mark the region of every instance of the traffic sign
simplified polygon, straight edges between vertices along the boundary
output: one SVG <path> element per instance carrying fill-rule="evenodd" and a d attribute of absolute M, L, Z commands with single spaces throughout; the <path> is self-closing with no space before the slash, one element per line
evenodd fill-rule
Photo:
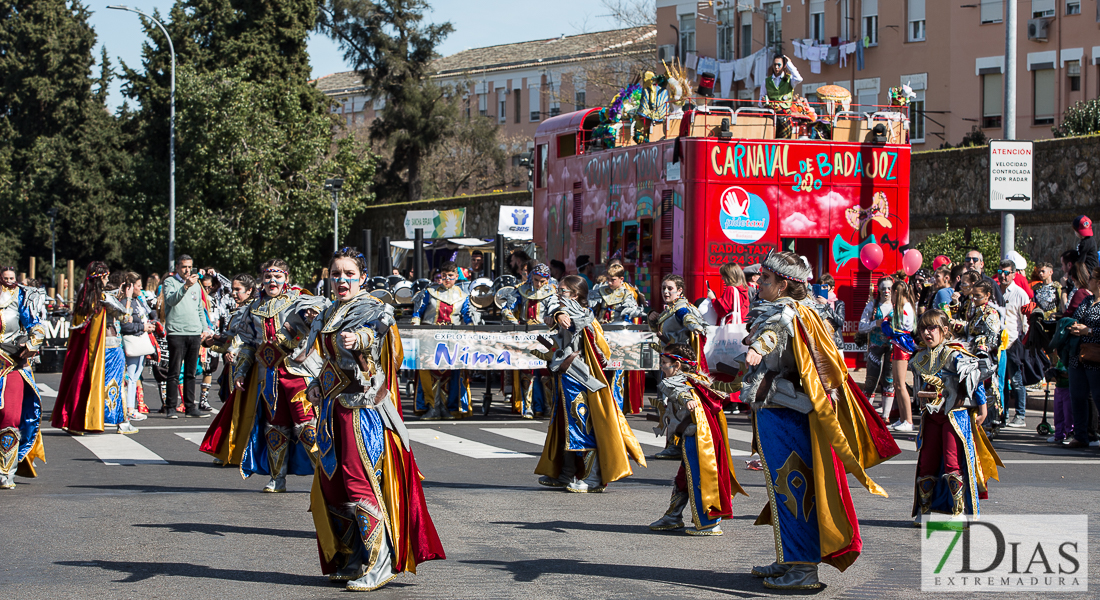
<path fill-rule="evenodd" d="M 989 179 L 990 185 L 990 210 L 1012 211 L 1031 210 L 1033 202 L 1033 141 L 991 140 L 990 145 Z"/>

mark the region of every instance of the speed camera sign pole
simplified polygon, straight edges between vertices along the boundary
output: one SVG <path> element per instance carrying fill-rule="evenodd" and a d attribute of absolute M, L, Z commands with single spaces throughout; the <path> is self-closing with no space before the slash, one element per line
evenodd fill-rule
<path fill-rule="evenodd" d="M 1016 125 L 1015 119 L 1016 107 L 1016 65 L 1017 47 L 1016 40 L 1017 0 L 1007 0 L 1005 7 L 1005 49 L 1004 84 L 1003 134 L 1006 140 L 1014 140 Z M 1001 213 L 1001 258 L 1007 257 L 1008 253 L 1014 249 L 1014 213 L 1004 209 Z"/>
<path fill-rule="evenodd" d="M 1033 142 L 1013 140 L 991 140 L 989 148 L 989 206 L 991 210 L 1002 211 L 1002 231 L 1001 258 L 1007 258 L 1008 253 L 1014 249 L 1014 211 L 1030 211 L 1033 206 L 1034 153 Z"/>

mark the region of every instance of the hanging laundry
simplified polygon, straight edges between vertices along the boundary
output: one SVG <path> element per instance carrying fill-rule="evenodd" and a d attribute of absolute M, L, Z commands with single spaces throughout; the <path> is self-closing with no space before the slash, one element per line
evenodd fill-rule
<path fill-rule="evenodd" d="M 734 61 L 734 72 L 733 79 L 736 81 L 740 81 L 744 80 L 750 76 L 755 59 L 755 55 L 750 55 L 750 56 Z"/>
<path fill-rule="evenodd" d="M 734 79 L 735 61 L 721 61 L 718 68 L 721 88 L 721 97 L 725 98 L 729 98 Z"/>
<path fill-rule="evenodd" d="M 864 44 L 857 44 L 855 53 L 856 55 L 856 66 L 857 70 L 864 70 Z"/>
<path fill-rule="evenodd" d="M 803 52 L 804 47 L 799 41 L 795 40 L 791 42 L 794 49 L 794 57 L 800 59 L 805 59 Z"/>
<path fill-rule="evenodd" d="M 698 58 L 696 52 L 687 52 L 686 54 L 685 67 L 690 70 L 695 70 L 697 65 Z"/>
<path fill-rule="evenodd" d="M 754 54 L 755 59 L 754 60 L 752 77 L 754 82 L 758 82 L 759 85 L 764 85 L 765 78 L 767 77 L 768 65 L 771 61 L 768 49 L 765 48 Z"/>
<path fill-rule="evenodd" d="M 816 74 L 821 74 L 821 64 L 822 64 L 820 60 L 810 60 L 810 69 L 811 73 Z"/>
<path fill-rule="evenodd" d="M 714 58 L 699 56 L 696 70 L 698 73 L 709 73 L 717 75 L 718 70 L 718 61 Z"/>
<path fill-rule="evenodd" d="M 827 48 L 827 55 L 824 61 L 826 65 L 833 65 L 838 63 L 839 57 L 839 48 L 835 46 L 831 46 Z"/>

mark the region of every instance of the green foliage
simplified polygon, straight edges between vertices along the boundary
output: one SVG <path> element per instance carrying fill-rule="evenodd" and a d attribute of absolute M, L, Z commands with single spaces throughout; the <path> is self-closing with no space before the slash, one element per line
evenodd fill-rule
<path fill-rule="evenodd" d="M 961 148 L 981 146 L 985 146 L 989 144 L 989 140 L 982 129 L 975 125 L 968 134 L 965 135 L 958 145 L 953 146 L 945 141 L 939 149 Z"/>
<path fill-rule="evenodd" d="M 1085 101 L 1079 101 L 1072 106 L 1068 107 L 1063 114 L 1061 125 L 1053 127 L 1052 131 L 1055 137 L 1077 136 L 1100 133 L 1100 99 L 1093 99 Z"/>
<path fill-rule="evenodd" d="M 376 193 L 384 202 L 415 201 L 422 197 L 424 163 L 434 150 L 454 134 L 454 125 L 458 117 L 457 104 L 447 99 L 457 94 L 454 89 L 439 86 L 429 79 L 436 48 L 453 29 L 450 23 L 422 25 L 423 13 L 430 7 L 422 0 L 326 0 L 318 16 L 317 27 L 337 41 L 345 53 L 345 58 L 362 74 L 367 96 L 385 99 L 386 105 L 371 125 L 370 140 L 385 143 L 388 159 L 381 164 Z"/>
<path fill-rule="evenodd" d="M 977 229 L 970 230 L 970 241 L 967 241 L 965 228 L 950 229 L 949 224 L 945 222 L 945 232 L 931 235 L 915 246 L 923 256 L 922 268 L 932 270 L 932 263 L 936 256 L 944 255 L 950 258 L 953 264 L 961 264 L 967 253 L 972 250 L 978 250 L 982 254 L 984 261 L 984 272 L 991 277 L 995 275 L 1000 259 L 1000 232 L 994 232 Z M 1016 234 L 1017 250 L 1031 265 L 1031 260 L 1019 247 L 1027 244 L 1030 239 L 1017 228 Z"/>
<path fill-rule="evenodd" d="M 327 114 L 308 108 L 322 99 L 303 104 L 303 95 L 320 94 L 311 88 L 299 88 L 280 82 L 247 81 L 241 69 L 197 74 L 189 67 L 180 72 L 181 87 L 188 90 L 179 103 L 178 169 L 192 175 L 183 179 L 177 193 L 177 244 L 200 262 L 213 264 L 228 272 L 254 271 L 262 261 L 275 256 L 287 260 L 299 281 L 310 276 L 331 244 L 332 218 L 330 194 L 321 188 L 326 177 L 341 177 L 345 180 L 340 199 L 342 230 L 346 235 L 352 218 L 362 210 L 370 196 L 368 189 L 374 171 L 370 155 L 351 138 L 333 144 L 333 120 Z"/>
<path fill-rule="evenodd" d="M 87 21 L 90 12 L 80 3 L 62 0 L 12 0 L 0 2 L 0 215 L 0 236 L 7 255 L 21 250 L 26 256 L 49 254 L 49 208 L 58 207 L 58 256 L 83 263 L 95 257 L 115 261 L 121 257 L 126 233 L 122 215 L 108 181 L 128 161 L 121 149 L 120 132 L 101 102 L 103 97 L 93 94 L 91 73 L 95 36 Z M 105 62 L 99 80 L 102 87 L 110 82 L 110 67 Z"/>

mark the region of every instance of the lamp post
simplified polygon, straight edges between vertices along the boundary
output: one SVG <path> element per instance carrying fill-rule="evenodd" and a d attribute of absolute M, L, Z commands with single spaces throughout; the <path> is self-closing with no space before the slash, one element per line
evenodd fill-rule
<path fill-rule="evenodd" d="M 173 43 L 164 25 L 151 16 L 137 9 L 122 5 L 114 5 L 106 7 L 110 9 L 122 10 L 138 14 L 148 19 L 156 24 L 164 34 L 168 42 L 171 56 L 170 91 L 170 145 L 169 186 L 169 228 L 168 251 L 168 271 L 172 272 L 174 268 L 175 220 L 175 139 L 174 130 L 175 108 L 175 77 L 176 57 Z"/>
<path fill-rule="evenodd" d="M 326 179 L 324 186 L 325 190 L 330 191 L 332 198 L 332 207 L 334 214 L 334 252 L 339 250 L 338 206 L 338 196 L 343 184 L 343 178 Z"/>
<path fill-rule="evenodd" d="M 56 207 L 52 207 L 48 212 L 50 217 L 51 231 L 51 287 L 56 288 L 57 279 L 56 274 L 56 231 L 55 227 L 58 210 Z"/>

